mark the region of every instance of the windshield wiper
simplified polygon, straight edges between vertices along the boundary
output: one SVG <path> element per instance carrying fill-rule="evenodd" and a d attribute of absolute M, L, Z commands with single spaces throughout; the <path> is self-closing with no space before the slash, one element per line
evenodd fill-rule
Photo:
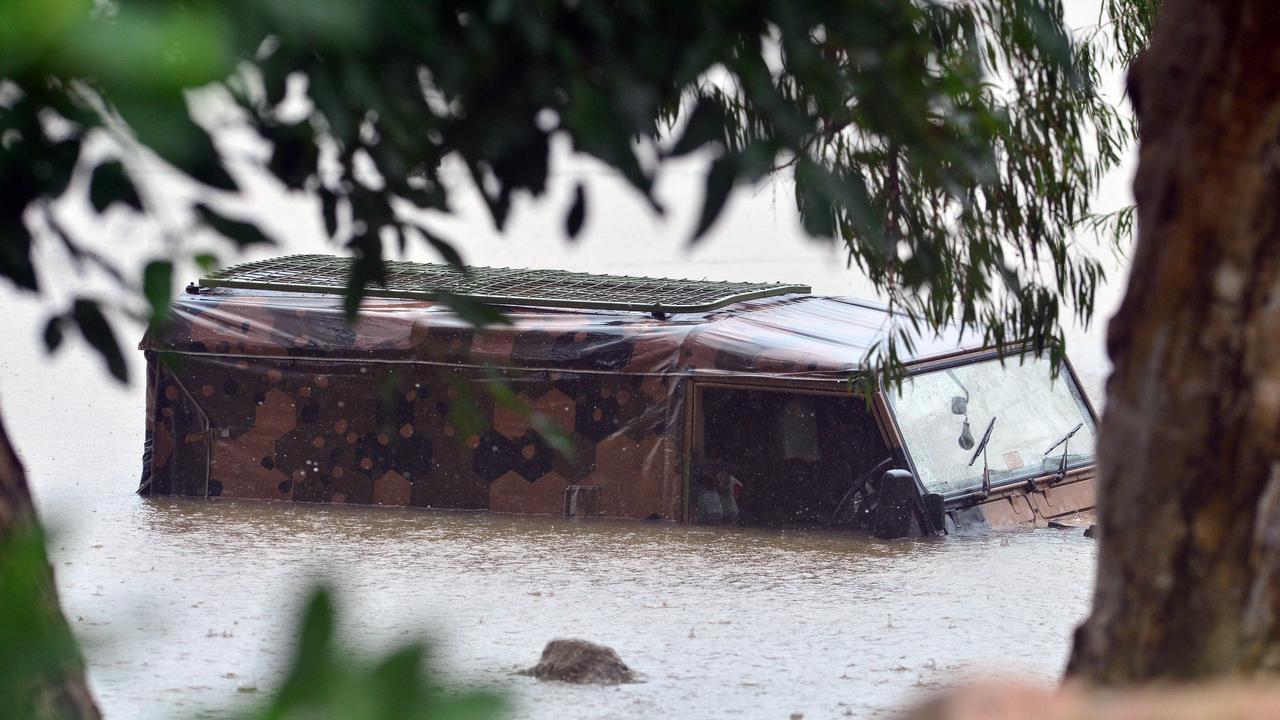
<path fill-rule="evenodd" d="M 1081 422 L 1047 449 L 1042 455 L 1047 455 L 1055 449 L 1059 445 L 1065 443 L 1085 425 Z"/>
<path fill-rule="evenodd" d="M 979 454 L 983 454 L 986 448 L 991 436 L 994 424 L 997 418 L 993 416 L 986 429 L 983 437 L 976 448 L 972 457 L 967 466 L 972 467 Z"/>
<path fill-rule="evenodd" d="M 979 454 L 983 455 L 984 462 L 984 466 L 982 478 L 982 493 L 983 497 L 989 495 L 991 487 L 989 465 L 987 459 L 986 449 L 990 440 L 995 422 L 997 418 L 993 415 L 985 431 L 982 439 L 976 448 L 967 466 L 972 467 Z"/>
<path fill-rule="evenodd" d="M 1065 479 L 1068 454 L 1068 441 L 1084 426 L 1084 422 L 1080 422 L 1071 430 L 1044 452 L 1042 456 L 1046 456 L 1061 444 L 1063 447 L 1063 451 L 1058 470 L 1051 484 L 1055 484 Z"/>

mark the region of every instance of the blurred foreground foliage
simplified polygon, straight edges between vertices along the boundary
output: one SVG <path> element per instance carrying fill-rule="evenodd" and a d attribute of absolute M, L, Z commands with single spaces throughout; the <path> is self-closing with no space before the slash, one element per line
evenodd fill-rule
<path fill-rule="evenodd" d="M 486 692 L 449 692 L 432 681 L 425 645 L 412 643 L 373 660 L 363 660 L 345 651 L 334 636 L 335 613 L 329 592 L 319 588 L 312 593 L 303 614 L 291 666 L 280 686 L 257 709 L 238 716 L 243 720 L 285 720 L 303 718 L 315 720 L 484 720 L 503 716 L 506 705 L 500 696 Z M 4 698 L 3 716 L 16 720 L 82 717 L 72 708 L 59 706 L 52 691 L 64 684 L 67 668 L 80 666 L 79 654 L 72 635 L 47 598 L 49 572 L 42 535 L 25 529 L 9 533 L 0 543 L 0 698 Z"/>
<path fill-rule="evenodd" d="M 75 641 L 55 602 L 50 599 L 51 577 L 41 535 L 24 524 L 21 529 L 0 534 L 0 694 L 9 716 L 17 719 L 79 717 L 74 708 L 65 706 L 59 696 L 60 689 L 73 680 L 66 674 L 79 672 L 81 661 Z"/>
<path fill-rule="evenodd" d="M 324 588 L 313 592 L 306 607 L 291 668 L 281 686 L 263 708 L 244 716 L 247 720 L 286 720 L 292 718 L 309 718 L 321 720 L 484 720 L 504 715 L 505 704 L 498 695 L 482 692 L 449 693 L 429 680 L 426 647 L 420 643 L 408 645 L 371 662 L 361 661 L 344 652 L 334 638 L 335 615 L 330 594 Z"/>
<path fill-rule="evenodd" d="M 366 287 L 381 281 L 386 244 L 428 243 L 449 263 L 463 265 L 460 243 L 439 231 L 437 219 L 451 208 L 446 166 L 456 167 L 479 191 L 497 228 L 503 228 L 515 197 L 547 191 L 552 138 L 566 137 L 572 148 L 614 169 L 659 211 L 652 186 L 662 163 L 697 152 L 710 160 L 701 212 L 690 239 L 705 234 L 721 214 L 734 185 L 786 171 L 795 178 L 796 201 L 809 234 L 844 243 L 849 263 L 859 266 L 894 307 L 905 311 L 901 328 L 879 352 L 884 367 L 895 368 L 899 344 L 912 345 L 913 334 L 953 322 L 991 342 L 1027 339 L 1058 354 L 1062 335 L 1061 306 L 1087 321 L 1103 271 L 1072 232 L 1096 220 L 1090 205 L 1100 178 L 1115 165 L 1132 134 L 1130 116 L 1112 106 L 1099 91 L 1100 72 L 1128 58 L 1146 35 L 1156 0 L 1106 0 L 1097 26 L 1110 31 L 1071 32 L 1060 0 L 4 0 L 0 2 L 0 273 L 21 288 L 37 291 L 33 236 L 53 238 L 80 262 L 106 270 L 149 300 L 153 321 L 163 317 L 173 282 L 173 256 L 154 258 L 138 281 L 61 222 L 53 202 L 83 175 L 92 207 L 106 212 L 116 205 L 151 215 L 173 241 L 173 252 L 198 228 L 210 228 L 240 247 L 271 242 L 256 218 L 236 216 L 230 208 L 243 183 L 236 177 L 246 163 L 314 200 L 331 239 L 348 249 L 353 258 L 347 309 L 354 314 Z M 229 173 L 218 132 L 195 120 L 189 108 L 193 88 L 234 111 L 234 124 L 271 145 L 266 161 L 236 160 L 242 167 Z M 44 337 L 51 349 L 69 328 L 77 329 L 124 375 L 111 329 L 92 297 L 54 316 Z M 147 171 L 157 157 L 200 186 L 204 196 L 163 212 Z M 579 186 L 565 214 L 565 234 L 573 238 L 589 219 L 589 189 Z M 112 137 L 114 151 L 87 159 L 82 151 L 94 134 Z"/>

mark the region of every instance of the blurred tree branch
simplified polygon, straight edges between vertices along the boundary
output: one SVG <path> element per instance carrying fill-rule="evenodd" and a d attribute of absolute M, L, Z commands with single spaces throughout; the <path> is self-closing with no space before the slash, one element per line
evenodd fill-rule
<path fill-rule="evenodd" d="M 408 0 L 250 0 L 163 2 L 155 0 L 13 0 L 5 10 L 9 54 L 0 63 L 0 170 L 0 273 L 24 289 L 38 290 L 25 209 L 62 195 L 76 169 L 86 137 L 99 129 L 164 160 L 214 195 L 239 192 L 208 130 L 191 119 L 188 90 L 220 85 L 250 129 L 272 145 L 261 168 L 291 189 L 318 197 L 327 233 L 353 254 L 348 309 L 354 313 L 366 286 L 381 281 L 384 243 L 425 240 L 449 262 L 464 262 L 455 242 L 433 229 L 420 211 L 448 212 L 451 186 L 439 173 L 446 159 L 464 166 L 498 228 L 504 227 L 514 195 L 546 192 L 551 136 L 565 134 L 574 148 L 615 169 L 657 209 L 653 178 L 663 162 L 700 150 L 712 159 L 696 241 L 716 222 L 734 185 L 790 168 L 806 231 L 845 243 L 848 255 L 909 322 L 873 362 L 895 367 L 898 343 L 911 344 L 914 333 L 952 322 L 994 343 L 1021 337 L 1059 356 L 1062 338 L 1061 305 L 1087 323 L 1103 267 L 1072 242 L 1072 231 L 1087 226 L 1096 185 L 1132 136 L 1131 122 L 1099 92 L 1099 72 L 1141 42 L 1155 9 L 1149 0 L 1107 0 L 1102 13 L 1115 41 L 1076 37 L 1064 27 L 1060 0 L 973 0 L 942 4 L 923 0 L 714 2 L 698 5 L 632 0 L 598 3 Z M 99 211 L 118 205 L 151 213 L 133 163 L 109 158 L 91 170 L 91 204 Z M 230 218 L 211 203 L 200 202 L 183 213 L 241 246 L 271 241 L 252 218 Z M 91 319 L 86 298 L 54 324 L 78 328 L 107 356 L 116 340 Z M 102 264 L 81 240 L 53 222 L 49 228 L 78 261 Z M 153 321 L 164 313 L 169 288 L 155 281 L 146 291 Z M 577 194 L 565 222 L 575 235 L 588 211 L 585 194 Z"/>

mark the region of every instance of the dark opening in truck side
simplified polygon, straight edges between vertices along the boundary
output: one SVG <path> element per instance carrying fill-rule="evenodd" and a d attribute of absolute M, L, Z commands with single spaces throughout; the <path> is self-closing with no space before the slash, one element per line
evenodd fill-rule
<path fill-rule="evenodd" d="M 871 470 L 892 460 L 894 451 L 886 445 L 865 400 L 850 393 L 749 389 L 700 386 L 695 424 L 700 443 L 694 452 L 696 460 L 691 491 L 698 506 L 698 522 L 733 522 L 749 525 L 834 525 L 841 519 L 837 511 L 850 506 L 857 484 Z"/>

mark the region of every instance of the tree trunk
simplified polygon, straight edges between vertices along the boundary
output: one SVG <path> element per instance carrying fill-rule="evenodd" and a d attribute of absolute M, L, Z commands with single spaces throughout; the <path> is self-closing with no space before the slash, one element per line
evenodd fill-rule
<path fill-rule="evenodd" d="M 34 720 L 65 720 L 72 718 L 83 720 L 96 720 L 100 715 L 86 684 L 82 659 L 75 651 L 70 629 L 61 611 L 48 561 L 41 550 L 40 564 L 34 575 L 34 581 L 39 584 L 36 595 L 40 607 L 34 609 L 37 623 L 46 629 L 37 636 L 66 638 L 66 642 L 58 645 L 66 650 L 61 662 L 56 663 L 54 671 L 23 680 L 8 678 L 5 687 L 22 687 L 28 692 L 17 692 L 28 697 L 0 698 L 0 704 L 9 708 L 21 708 L 23 713 L 31 713 Z M 0 420 L 0 548 L 13 548 L 20 537 L 40 529 L 23 468 Z M 0 603 L 8 612 L 25 617 L 32 615 L 25 608 L 16 608 Z M 0 592 L 10 591 L 11 597 L 22 595 L 11 588 L 0 587 Z M 48 651 L 48 648 L 28 648 L 28 652 Z"/>
<path fill-rule="evenodd" d="M 1130 70 L 1129 89 L 1140 121 L 1140 154 L 1135 183 L 1139 230 L 1126 298 L 1108 330 L 1108 350 L 1114 363 L 1100 435 L 1099 564 L 1092 616 L 1078 630 L 1068 673 L 1095 682 L 1113 684 L 1280 671 L 1280 299 L 1280 41 L 1280 3 L 1275 0 L 1166 0 L 1149 47 Z"/>

